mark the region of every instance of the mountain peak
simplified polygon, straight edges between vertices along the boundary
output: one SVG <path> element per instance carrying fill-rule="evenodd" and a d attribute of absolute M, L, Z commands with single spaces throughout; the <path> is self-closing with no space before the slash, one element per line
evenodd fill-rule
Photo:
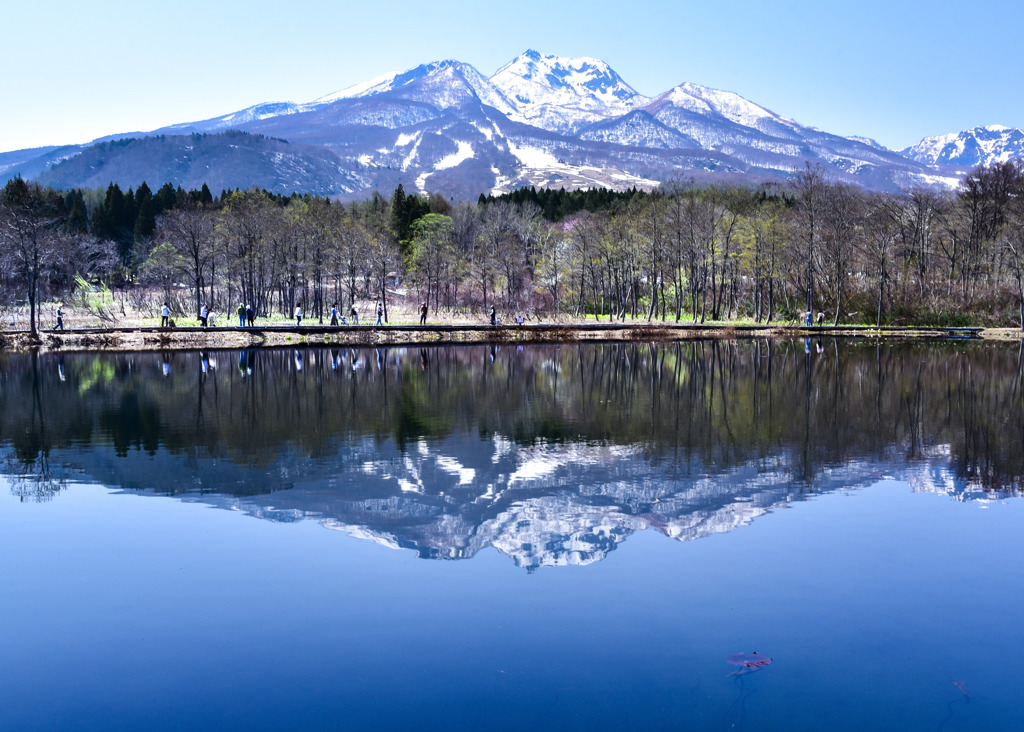
<path fill-rule="evenodd" d="M 514 104 L 524 118 L 543 127 L 560 130 L 626 113 L 648 101 L 629 85 L 606 62 L 590 57 L 564 57 L 541 53 L 531 48 L 499 69 L 489 81 Z M 562 125 L 555 120 L 554 109 L 566 122 Z"/>
<path fill-rule="evenodd" d="M 433 103 L 441 107 L 458 106 L 473 97 L 483 104 L 499 109 L 506 114 L 514 114 L 514 108 L 497 89 L 471 65 L 451 58 L 422 64 L 406 71 L 386 74 L 363 84 L 359 84 L 315 100 L 309 107 L 321 106 L 346 99 L 371 97 L 389 93 L 404 99 Z"/>
<path fill-rule="evenodd" d="M 701 114 L 715 114 L 737 124 L 760 129 L 766 123 L 780 123 L 789 127 L 792 123 L 769 110 L 756 104 L 733 92 L 714 89 L 697 84 L 686 82 L 675 87 L 657 98 L 653 104 L 668 103 Z"/>
<path fill-rule="evenodd" d="M 519 80 L 530 82 L 540 88 L 550 90 L 565 90 L 582 97 L 597 97 L 609 101 L 624 101 L 640 95 L 630 86 L 605 62 L 591 57 L 564 57 L 541 53 L 532 49 L 528 50 L 501 68 L 491 77 L 491 81 L 500 87 L 505 83 L 514 83 Z"/>

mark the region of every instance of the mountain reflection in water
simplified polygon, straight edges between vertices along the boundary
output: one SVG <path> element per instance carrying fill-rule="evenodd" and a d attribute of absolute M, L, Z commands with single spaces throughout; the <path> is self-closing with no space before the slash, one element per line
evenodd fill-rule
<path fill-rule="evenodd" d="M 71 481 L 86 480 L 125 490 L 174 495 L 282 522 L 315 517 L 325 526 L 431 558 L 466 558 L 491 545 L 526 567 L 596 562 L 633 532 L 651 528 L 682 541 L 729 530 L 806 495 L 874 483 L 884 474 L 963 499 L 1019 494 L 1024 473 L 1021 347 L 1017 344 L 941 342 L 895 344 L 750 340 L 657 344 L 265 350 L 133 354 L 5 355 L 0 358 L 0 447 L 15 490 L 27 500 L 47 500 Z"/>

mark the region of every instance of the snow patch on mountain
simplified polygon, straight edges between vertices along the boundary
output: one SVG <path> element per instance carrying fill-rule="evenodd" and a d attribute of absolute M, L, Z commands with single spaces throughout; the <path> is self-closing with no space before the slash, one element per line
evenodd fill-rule
<path fill-rule="evenodd" d="M 542 148 L 524 144 L 516 144 L 510 138 L 507 142 L 509 151 L 521 163 L 516 178 L 503 178 L 493 169 L 498 177 L 490 195 L 499 195 L 524 186 L 555 189 L 564 188 L 568 190 L 598 188 L 621 190 L 633 187 L 651 191 L 660 185 L 659 181 L 614 168 L 571 164 L 558 159 L 553 153 Z"/>
<path fill-rule="evenodd" d="M 434 170 L 443 170 L 456 167 L 464 161 L 473 157 L 474 155 L 473 149 L 470 143 L 458 140 L 455 140 L 458 150 L 454 153 L 447 156 L 435 163 Z"/>
<path fill-rule="evenodd" d="M 525 145 L 519 146 L 510 140 L 507 142 L 510 153 L 518 159 L 524 166 L 537 168 L 542 167 L 554 167 L 560 165 L 559 161 L 549 152 L 540 148 Z"/>
<path fill-rule="evenodd" d="M 412 147 L 412 148 L 403 160 L 401 164 L 401 170 L 406 171 L 413 163 L 416 158 L 418 150 L 422 141 L 422 133 L 416 133 L 415 138 L 415 142 Z"/>
<path fill-rule="evenodd" d="M 395 144 L 396 147 L 404 147 L 413 142 L 419 139 L 423 132 L 418 131 L 412 134 L 404 133 L 399 134 Z M 382 150 L 383 152 L 387 150 Z"/>
<path fill-rule="evenodd" d="M 479 124 L 474 124 L 474 127 L 489 141 L 493 140 L 494 134 L 494 128 L 492 126 L 488 126 Z"/>

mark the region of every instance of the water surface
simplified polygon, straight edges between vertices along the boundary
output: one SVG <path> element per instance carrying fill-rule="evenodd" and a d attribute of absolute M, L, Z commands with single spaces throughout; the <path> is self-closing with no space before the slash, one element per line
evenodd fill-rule
<path fill-rule="evenodd" d="M 0 432 L 6 486 L 0 492 L 0 658 L 0 727 L 15 729 L 293 729 L 851 729 L 1020 729 L 1024 721 L 1014 657 L 1024 644 L 1015 613 L 1024 597 L 1024 573 L 1019 567 L 1024 430 L 1018 346 L 956 343 L 897 345 L 750 341 L 671 344 L 275 351 L 0 358 Z M 773 663 L 738 676 L 729 656 L 757 651 Z"/>

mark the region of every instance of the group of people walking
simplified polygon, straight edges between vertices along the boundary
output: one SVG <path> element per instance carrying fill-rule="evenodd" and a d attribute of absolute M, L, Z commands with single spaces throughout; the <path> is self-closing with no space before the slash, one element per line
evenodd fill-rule
<path fill-rule="evenodd" d="M 359 325 L 359 314 L 355 303 L 350 307 L 348 317 L 341 315 L 338 303 L 333 302 L 330 311 L 330 325 Z M 256 311 L 252 305 L 240 304 L 236 310 L 238 321 L 238 327 L 255 327 Z M 213 327 L 213 312 L 209 304 L 203 304 L 199 312 L 199 321 L 202 328 Z M 160 310 L 161 328 L 175 327 L 168 302 L 164 302 Z M 383 302 L 379 301 L 375 305 L 376 317 L 375 326 L 384 326 L 385 309 Z M 427 301 L 419 306 L 419 325 L 426 325 L 429 309 Z M 295 326 L 300 327 L 304 316 L 302 304 L 300 301 L 294 309 Z M 63 311 L 59 305 L 56 311 L 56 329 L 63 330 Z M 491 325 L 498 325 L 495 306 L 491 306 L 489 312 L 489 321 Z"/>
<path fill-rule="evenodd" d="M 348 319 L 340 314 L 338 302 L 333 302 L 330 312 L 330 326 L 359 325 L 359 314 L 355 303 L 349 308 Z M 240 304 L 236 311 L 239 327 L 254 327 L 256 315 L 253 305 Z M 202 328 L 214 327 L 213 312 L 209 304 L 204 303 L 199 312 L 199 323 Z M 168 302 L 163 302 L 160 311 L 160 328 L 175 328 Z M 55 330 L 64 330 L 64 313 L 62 305 L 58 305 L 55 312 L 56 319 Z M 383 326 L 385 311 L 383 303 L 378 301 L 376 305 L 376 319 L 375 326 Z M 426 325 L 429 310 L 427 301 L 419 306 L 419 325 Z M 303 313 L 301 301 L 295 308 L 296 327 L 301 326 Z M 490 325 L 498 325 L 495 307 L 491 306 L 489 313 Z M 821 325 L 824 318 L 824 314 L 818 313 L 817 325 Z M 809 325 L 812 314 L 808 313 L 807 320 Z M 517 321 L 521 324 L 522 318 Z"/>

